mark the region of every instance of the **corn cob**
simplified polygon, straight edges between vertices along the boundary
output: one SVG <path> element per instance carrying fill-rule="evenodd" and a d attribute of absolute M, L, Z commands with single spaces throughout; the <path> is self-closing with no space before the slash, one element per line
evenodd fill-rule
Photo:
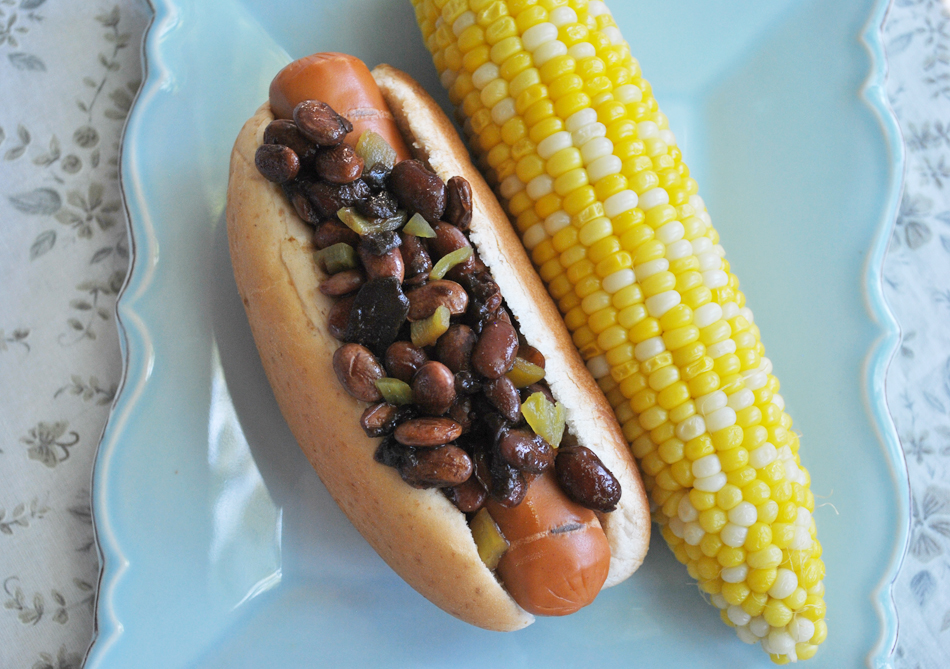
<path fill-rule="evenodd" d="M 663 538 L 742 641 L 761 644 L 777 664 L 812 657 L 826 636 L 822 554 L 813 519 L 814 501 L 808 472 L 799 464 L 799 443 L 754 321 L 671 130 L 608 8 L 599 0 L 412 0 L 423 37 L 482 169 L 504 203 L 590 369 L 613 406 L 640 465 Z"/>

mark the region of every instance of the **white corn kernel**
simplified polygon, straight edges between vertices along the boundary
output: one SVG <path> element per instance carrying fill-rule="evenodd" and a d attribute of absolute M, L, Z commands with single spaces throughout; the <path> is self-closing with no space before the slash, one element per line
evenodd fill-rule
<path fill-rule="evenodd" d="M 815 630 L 814 623 L 803 616 L 794 616 L 787 626 L 787 630 L 797 643 L 803 643 L 807 642 L 813 637 Z"/>
<path fill-rule="evenodd" d="M 649 139 L 657 136 L 659 131 L 657 124 L 652 121 L 642 121 L 637 124 L 637 130 L 638 138 L 641 140 Z"/>
<path fill-rule="evenodd" d="M 684 239 L 681 239 L 668 245 L 665 257 L 667 260 L 672 261 L 687 257 L 692 253 L 690 242 Z"/>
<path fill-rule="evenodd" d="M 600 355 L 591 359 L 586 363 L 588 370 L 595 379 L 598 379 L 606 376 L 610 374 L 610 366 L 604 355 Z"/>
<path fill-rule="evenodd" d="M 705 535 L 704 531 L 697 521 L 690 522 L 687 522 L 684 526 L 683 538 L 686 543 L 693 546 L 699 545 Z"/>
<path fill-rule="evenodd" d="M 637 360 L 641 362 L 645 361 L 659 354 L 666 350 L 664 341 L 661 337 L 657 336 L 645 340 L 637 344 L 634 349 L 634 354 Z"/>
<path fill-rule="evenodd" d="M 613 45 L 620 45 L 623 41 L 622 33 L 617 27 L 608 25 L 603 28 L 601 32 L 608 38 Z"/>
<path fill-rule="evenodd" d="M 478 67 L 472 75 L 472 83 L 478 90 L 482 90 L 490 83 L 499 78 L 499 67 L 490 61 Z"/>
<path fill-rule="evenodd" d="M 766 621 L 762 615 L 752 617 L 748 625 L 749 630 L 759 638 L 766 637 L 771 630 L 771 625 Z"/>
<path fill-rule="evenodd" d="M 537 145 L 536 149 L 538 154 L 542 159 L 546 160 L 550 158 L 556 153 L 561 150 L 572 146 L 571 134 L 565 131 L 560 131 L 554 133 L 543 140 Z"/>
<path fill-rule="evenodd" d="M 578 61 L 591 57 L 596 56 L 596 51 L 594 46 L 589 42 L 584 41 L 576 44 L 569 48 L 569 55 L 577 61 Z"/>
<path fill-rule="evenodd" d="M 537 223 L 526 231 L 523 236 L 523 243 L 529 251 L 545 240 L 547 236 L 542 223 Z"/>
<path fill-rule="evenodd" d="M 613 294 L 635 282 L 635 272 L 631 269 L 623 269 L 606 276 L 602 283 L 603 290 L 610 294 Z"/>
<path fill-rule="evenodd" d="M 793 550 L 807 550 L 812 548 L 814 541 L 808 529 L 803 527 L 795 527 L 794 538 L 790 546 Z"/>
<path fill-rule="evenodd" d="M 748 566 L 744 563 L 735 567 L 727 568 L 721 571 L 720 576 L 724 582 L 733 583 L 739 583 L 746 580 L 748 573 Z M 747 618 L 745 622 L 749 622 Z"/>
<path fill-rule="evenodd" d="M 696 212 L 702 212 L 706 210 L 706 207 L 703 199 L 699 194 L 694 194 L 689 197 L 689 204 L 693 207 Z"/>
<path fill-rule="evenodd" d="M 701 435 L 706 432 L 705 420 L 700 416 L 693 415 L 676 425 L 675 432 L 676 437 L 682 441 L 686 442 Z"/>
<path fill-rule="evenodd" d="M 735 301 L 729 301 L 722 305 L 723 315 L 724 320 L 730 320 L 734 318 L 739 315 L 739 308 Z"/>
<path fill-rule="evenodd" d="M 707 355 L 713 359 L 717 359 L 723 355 L 735 353 L 737 346 L 735 340 L 728 338 L 720 342 L 718 342 L 707 347 Z"/>
<path fill-rule="evenodd" d="M 713 245 L 711 240 L 707 237 L 703 236 L 699 236 L 692 241 L 693 250 L 695 255 L 698 256 L 711 250 Z"/>
<path fill-rule="evenodd" d="M 467 28 L 476 23 L 476 16 L 474 12 L 469 10 L 462 14 L 453 22 L 452 29 L 455 36 L 457 37 Z"/>
<path fill-rule="evenodd" d="M 501 126 L 516 115 L 515 99 L 507 97 L 495 104 L 491 112 L 492 119 L 495 124 Z"/>
<path fill-rule="evenodd" d="M 747 307 L 740 308 L 740 313 L 750 324 L 754 323 L 754 316 L 752 311 Z"/>
<path fill-rule="evenodd" d="M 696 398 L 695 404 L 697 412 L 704 416 L 706 416 L 726 406 L 727 404 L 727 397 L 725 393 L 719 389 L 710 393 Z"/>
<path fill-rule="evenodd" d="M 772 403 L 776 405 L 780 410 L 784 410 L 785 406 L 785 402 L 783 397 L 779 393 L 775 393 L 772 399 Z"/>
<path fill-rule="evenodd" d="M 572 133 L 586 126 L 597 122 L 597 114 L 595 109 L 589 107 L 585 107 L 571 115 L 565 122 L 565 128 Z"/>
<path fill-rule="evenodd" d="M 798 586 L 798 579 L 794 571 L 784 568 L 778 568 L 775 581 L 768 591 L 769 596 L 778 599 L 783 599 L 792 594 Z"/>
<path fill-rule="evenodd" d="M 650 315 L 655 318 L 660 318 L 670 310 L 680 304 L 681 300 L 681 294 L 675 290 L 669 290 L 647 298 L 645 301 L 645 305 Z"/>
<path fill-rule="evenodd" d="M 698 519 L 699 512 L 693 505 L 690 500 L 688 495 L 683 495 L 677 508 L 677 516 L 684 522 L 690 522 Z"/>
<path fill-rule="evenodd" d="M 795 526 L 806 527 L 810 527 L 812 520 L 812 515 L 807 508 L 803 507 L 799 507 L 796 518 L 794 522 Z"/>
<path fill-rule="evenodd" d="M 598 122 L 593 122 L 572 131 L 572 141 L 576 147 L 582 147 L 595 138 L 605 138 L 606 132 L 606 126 Z M 612 143 L 609 144 L 608 153 L 613 149 Z M 582 156 L 584 155 L 582 150 Z"/>
<path fill-rule="evenodd" d="M 736 634 L 741 641 L 747 644 L 755 644 L 759 642 L 759 637 L 755 636 L 749 629 L 748 626 L 736 626 Z"/>
<path fill-rule="evenodd" d="M 727 482 L 726 473 L 720 472 L 711 476 L 695 479 L 694 483 L 694 487 L 704 492 L 718 492 Z"/>
<path fill-rule="evenodd" d="M 736 412 L 727 406 L 720 409 L 706 417 L 707 429 L 711 432 L 716 432 L 736 424 L 737 419 Z"/>
<path fill-rule="evenodd" d="M 605 137 L 595 137 L 587 139 L 586 143 L 575 142 L 575 144 L 580 145 L 581 158 L 585 165 L 590 165 L 598 160 L 609 156 L 616 158 L 616 156 L 612 156 L 613 144 L 610 140 Z"/>
<path fill-rule="evenodd" d="M 794 651 L 795 642 L 789 634 L 782 629 L 773 629 L 769 634 L 767 638 L 770 652 L 774 654 L 782 655 L 790 653 Z"/>
<path fill-rule="evenodd" d="M 544 43 L 533 52 L 532 56 L 535 66 L 540 67 L 553 58 L 568 54 L 568 48 L 562 41 L 554 39 Z"/>
<path fill-rule="evenodd" d="M 721 269 L 722 265 L 722 259 L 712 251 L 702 253 L 697 256 L 699 263 L 699 270 L 702 272 Z"/>
<path fill-rule="evenodd" d="M 748 527 L 754 524 L 757 519 L 757 509 L 754 505 L 747 501 L 742 501 L 736 506 L 729 510 L 727 515 L 729 522 L 739 526 Z"/>
<path fill-rule="evenodd" d="M 525 188 L 524 184 L 516 175 L 512 174 L 504 179 L 501 183 L 499 189 L 503 198 L 510 199 L 519 192 Z"/>
<path fill-rule="evenodd" d="M 625 104 L 640 102 L 642 99 L 642 90 L 633 84 L 626 84 L 614 89 L 614 95 L 615 99 Z"/>
<path fill-rule="evenodd" d="M 720 538 L 723 543 L 731 547 L 739 547 L 743 545 L 746 539 L 748 531 L 747 527 L 742 526 L 729 522 L 723 528 L 720 533 Z M 726 478 L 723 473 L 723 478 Z"/>
<path fill-rule="evenodd" d="M 661 140 L 669 146 L 677 146 L 677 141 L 674 134 L 671 130 L 667 129 L 661 129 L 658 134 Z"/>
<path fill-rule="evenodd" d="M 659 272 L 668 270 L 670 262 L 663 258 L 653 260 L 642 263 L 634 268 L 636 276 L 638 281 L 642 281 L 647 278 Z"/>
<path fill-rule="evenodd" d="M 692 463 L 691 470 L 695 478 L 701 478 L 710 477 L 721 472 L 721 464 L 717 455 L 714 453 L 699 458 Z"/>
<path fill-rule="evenodd" d="M 683 533 L 685 524 L 678 517 L 674 517 L 669 519 L 668 526 L 673 535 L 679 538 L 683 538 Z"/>
<path fill-rule="evenodd" d="M 450 69 L 445 69 L 440 77 L 440 82 L 442 83 L 443 87 L 447 89 L 452 87 L 456 80 L 458 75 L 458 73 Z"/>
<path fill-rule="evenodd" d="M 681 222 L 673 220 L 658 228 L 656 232 L 656 238 L 664 244 L 669 245 L 683 238 L 685 229 Z"/>
<path fill-rule="evenodd" d="M 567 6 L 562 6 L 556 8 L 550 12 L 549 19 L 552 24 L 558 27 L 569 24 L 576 23 L 578 19 L 576 12 L 571 8 Z"/>
<path fill-rule="evenodd" d="M 767 382 L 767 375 L 757 370 L 749 370 L 742 373 L 745 385 L 749 390 L 757 390 L 765 386 Z"/>
<path fill-rule="evenodd" d="M 544 222 L 545 230 L 548 234 L 552 236 L 562 229 L 571 224 L 571 216 L 562 210 L 558 210 L 547 217 Z"/>
<path fill-rule="evenodd" d="M 771 360 L 768 358 L 763 356 L 760 361 L 758 369 L 766 374 L 771 374 L 773 370 L 773 366 Z"/>
<path fill-rule="evenodd" d="M 769 442 L 766 442 L 749 452 L 749 465 L 756 469 L 760 469 L 766 466 L 775 460 L 777 456 L 777 451 L 774 445 Z"/>
<path fill-rule="evenodd" d="M 622 162 L 619 157 L 612 155 L 607 155 L 595 160 L 587 166 L 589 178 L 590 182 L 595 184 L 604 178 L 611 175 L 620 173 L 622 166 Z"/>
<path fill-rule="evenodd" d="M 588 4 L 588 15 L 595 17 L 604 14 L 610 14 L 609 10 L 605 3 L 600 0 L 591 0 Z"/>
<path fill-rule="evenodd" d="M 525 49 L 532 52 L 546 42 L 557 39 L 558 33 L 558 27 L 548 22 L 543 22 L 530 27 L 522 34 L 522 38 Z"/>
<path fill-rule="evenodd" d="M 542 174 L 530 180 L 526 186 L 527 195 L 533 200 L 537 200 L 553 191 L 554 178 L 547 174 Z"/>
<path fill-rule="evenodd" d="M 754 393 L 747 388 L 743 388 L 729 396 L 727 406 L 728 406 L 737 412 L 754 404 Z"/>
<path fill-rule="evenodd" d="M 719 321 L 722 317 L 722 309 L 716 302 L 710 302 L 700 307 L 694 311 L 693 318 L 693 324 L 698 328 L 702 329 Z"/>
<path fill-rule="evenodd" d="M 740 605 L 733 605 L 728 608 L 727 613 L 729 620 L 738 626 L 747 626 L 751 619 L 751 617 Z M 732 583 L 736 581 L 728 581 Z"/>
<path fill-rule="evenodd" d="M 728 284 L 728 276 L 724 271 L 716 269 L 704 272 L 701 273 L 703 278 L 703 283 L 708 289 L 713 289 L 725 286 Z"/>
<path fill-rule="evenodd" d="M 607 217 L 612 218 L 632 209 L 636 207 L 638 203 L 638 197 L 635 191 L 631 190 L 625 190 L 611 196 L 604 201 L 604 210 Z"/>
<path fill-rule="evenodd" d="M 711 603 L 719 609 L 727 609 L 729 605 L 723 596 L 719 593 L 716 593 L 712 595 L 711 594 L 710 599 Z"/>
<path fill-rule="evenodd" d="M 640 206 L 644 212 L 648 211 L 657 206 L 669 204 L 669 195 L 667 191 L 659 186 L 643 193 L 640 197 Z"/>

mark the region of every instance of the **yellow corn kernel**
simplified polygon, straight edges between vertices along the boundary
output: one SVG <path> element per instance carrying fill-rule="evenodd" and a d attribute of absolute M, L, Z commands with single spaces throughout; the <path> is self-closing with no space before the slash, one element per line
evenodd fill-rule
<path fill-rule="evenodd" d="M 698 521 L 700 525 L 706 533 L 716 534 L 724 528 L 728 520 L 726 513 L 721 509 L 714 507 L 700 512 Z"/>
<path fill-rule="evenodd" d="M 738 566 L 744 563 L 746 559 L 746 551 L 741 547 L 737 547 L 723 546 L 717 556 L 717 562 L 724 568 L 729 568 Z"/>
<path fill-rule="evenodd" d="M 747 577 L 747 583 L 752 591 L 758 593 L 765 593 L 771 588 L 777 576 L 777 570 L 773 567 L 760 569 L 756 568 L 750 570 Z"/>

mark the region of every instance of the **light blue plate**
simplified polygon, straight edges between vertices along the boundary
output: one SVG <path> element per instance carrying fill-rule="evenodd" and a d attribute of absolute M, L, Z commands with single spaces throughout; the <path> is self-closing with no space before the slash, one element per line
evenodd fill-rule
<path fill-rule="evenodd" d="M 373 65 L 384 60 L 413 73 L 432 91 L 440 90 L 406 0 L 362 0 L 271 3 L 265 0 L 158 0 L 146 45 L 147 79 L 129 121 L 121 164 L 134 248 L 134 265 L 118 306 L 126 361 L 123 388 L 99 449 L 93 486 L 96 530 L 104 566 L 97 610 L 97 637 L 88 659 L 90 668 L 367 666 L 771 666 L 763 652 L 738 641 L 659 540 L 638 574 L 574 617 L 541 620 L 523 632 L 503 635 L 476 630 L 440 612 L 406 586 L 366 545 L 328 496 L 285 428 L 260 366 L 231 276 L 223 219 L 229 150 L 242 123 L 265 98 L 270 77 L 291 58 L 322 50 L 351 51 Z M 897 128 L 882 99 L 883 63 L 879 32 L 885 0 L 730 1 L 613 2 L 617 19 L 670 117 L 756 315 L 797 427 L 819 505 L 816 511 L 826 564 L 829 637 L 811 667 L 851 667 L 885 662 L 897 633 L 889 588 L 907 537 L 908 484 L 884 401 L 883 374 L 898 336 L 881 298 L 880 265 L 896 211 L 902 162 Z"/>

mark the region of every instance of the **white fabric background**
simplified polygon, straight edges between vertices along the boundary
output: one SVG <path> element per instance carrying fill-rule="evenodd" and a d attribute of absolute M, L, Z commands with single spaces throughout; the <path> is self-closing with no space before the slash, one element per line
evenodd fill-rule
<path fill-rule="evenodd" d="M 128 266 L 128 238 L 116 174 L 120 131 L 141 77 L 141 43 L 149 12 L 143 1 L 0 0 L 0 602 L 0 668 L 71 669 L 79 666 L 91 638 L 98 564 L 92 537 L 89 489 L 94 453 L 122 372 L 114 314 L 116 294 Z M 914 499 L 910 546 L 894 589 L 901 624 L 894 666 L 926 669 L 950 666 L 950 135 L 950 15 L 938 0 L 894 0 L 884 28 L 890 72 L 888 92 L 901 124 L 907 150 L 906 192 L 884 267 L 885 293 L 903 331 L 902 347 L 887 375 L 887 395 L 908 462 Z"/>

